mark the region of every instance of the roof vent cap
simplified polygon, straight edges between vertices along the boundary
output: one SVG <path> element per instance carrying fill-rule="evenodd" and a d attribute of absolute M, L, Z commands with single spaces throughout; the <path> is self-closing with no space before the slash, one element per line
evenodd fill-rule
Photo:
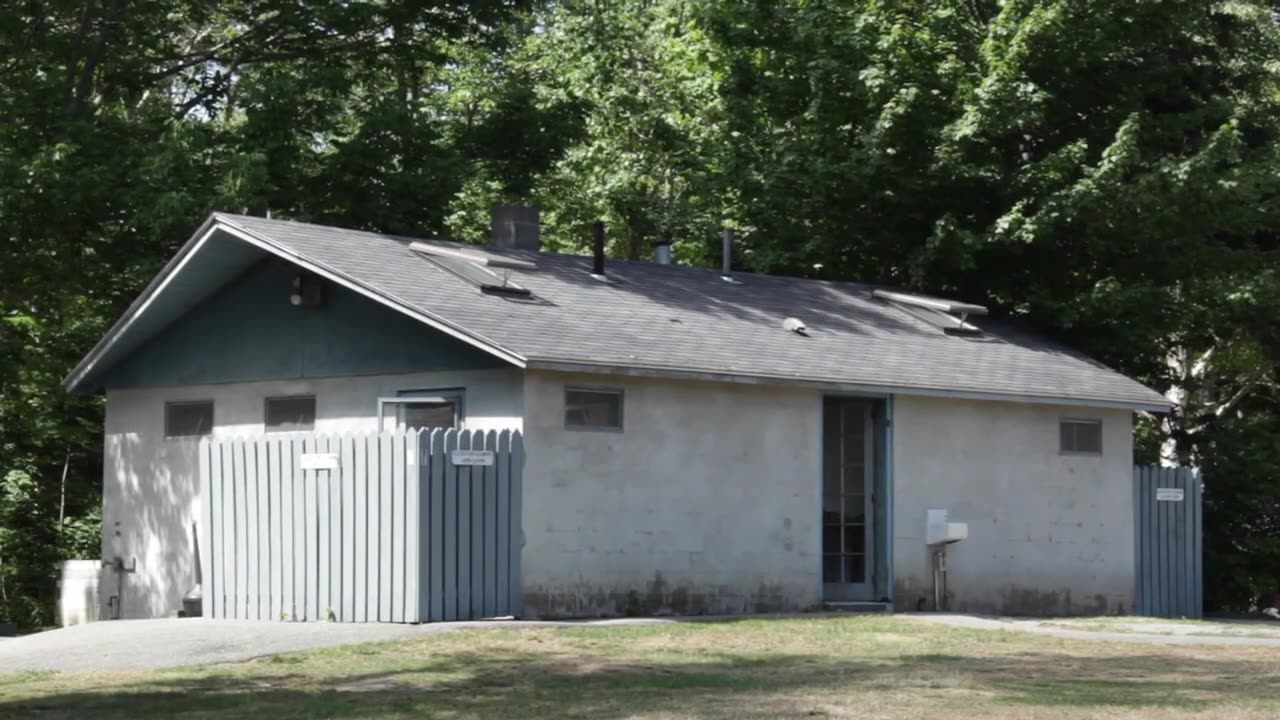
<path fill-rule="evenodd" d="M 804 336 L 808 336 L 807 328 L 804 322 L 797 318 L 793 317 L 787 317 L 783 322 L 783 328 L 788 331 Z"/>

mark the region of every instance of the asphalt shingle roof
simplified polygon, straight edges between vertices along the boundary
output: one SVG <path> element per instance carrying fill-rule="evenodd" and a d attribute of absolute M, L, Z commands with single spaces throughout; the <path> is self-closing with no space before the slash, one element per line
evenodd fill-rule
<path fill-rule="evenodd" d="M 534 261 L 536 270 L 512 270 L 511 280 L 533 292 L 530 299 L 488 293 L 442 269 L 408 247 L 412 239 L 295 222 L 219 214 L 216 220 L 283 248 L 410 309 L 441 320 L 472 337 L 522 359 L 530 366 L 586 365 L 936 391 L 1047 398 L 1145 407 L 1166 405 L 1163 396 L 1073 350 L 985 318 L 970 319 L 985 331 L 982 337 L 954 337 L 872 296 L 868 285 L 750 274 L 735 274 L 741 285 L 724 282 L 718 270 L 611 260 L 607 264 L 608 283 L 590 276 L 590 257 L 489 248 L 483 251 Z M 808 338 L 782 329 L 783 320 L 793 316 L 807 323 Z"/>

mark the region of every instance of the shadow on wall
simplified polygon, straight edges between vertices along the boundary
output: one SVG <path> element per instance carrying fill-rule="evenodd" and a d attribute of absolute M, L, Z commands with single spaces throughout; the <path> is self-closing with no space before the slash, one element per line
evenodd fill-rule
<path fill-rule="evenodd" d="M 181 598 L 196 585 L 198 558 L 192 528 L 198 520 L 198 440 L 144 439 L 137 433 L 111 433 L 107 440 L 108 467 L 115 477 L 104 482 L 103 535 L 102 551 L 104 562 L 122 556 L 126 565 L 135 560 L 134 571 L 121 575 L 109 570 L 104 572 L 99 585 L 102 619 L 116 618 L 117 610 L 110 602 L 116 595 L 122 619 L 174 615 L 181 607 Z"/>
<path fill-rule="evenodd" d="M 0 717 L 127 718 L 166 716 L 179 711 L 211 718 L 257 716 L 368 718 L 410 714 L 426 717 L 505 717 L 514 712 L 529 718 L 574 717 L 617 718 L 651 714 L 743 718 L 843 714 L 840 710 L 884 705 L 886 692 L 901 715 L 921 716 L 957 701 L 985 706 L 1002 714 L 1043 708 L 1046 718 L 1073 708 L 1099 712 L 1105 709 L 1203 711 L 1226 704 L 1251 706 L 1275 695 L 1273 688 L 1280 676 L 1274 663 L 1253 660 L 1215 660 L 1173 652 L 1076 658 L 1064 653 L 1021 652 L 957 655 L 916 653 L 870 658 L 815 654 L 707 652 L 701 660 L 690 663 L 675 652 L 628 656 L 627 651 L 595 650 L 580 654 L 531 653 L 496 647 L 482 652 L 447 652 L 407 655 L 396 645 L 365 645 L 351 655 L 345 671 L 314 683 L 304 656 L 273 657 L 242 674 L 220 673 L 211 677 L 160 676 L 155 681 L 101 687 L 91 691 L 57 692 L 29 701 L 0 701 Z M 0 691 L 10 682 L 41 682 L 40 678 L 0 679 Z"/>

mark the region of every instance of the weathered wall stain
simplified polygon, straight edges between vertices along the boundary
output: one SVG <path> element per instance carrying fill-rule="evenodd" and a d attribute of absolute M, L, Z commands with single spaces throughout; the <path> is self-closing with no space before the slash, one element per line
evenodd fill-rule
<path fill-rule="evenodd" d="M 954 592 L 947 593 L 950 612 L 992 615 L 1030 617 L 1124 615 L 1131 611 L 1131 606 L 1120 600 L 1101 594 L 1079 597 L 1068 587 L 1049 589 L 1012 585 L 989 589 L 980 596 Z M 930 582 L 922 582 L 914 578 L 904 578 L 895 584 L 895 610 L 902 612 L 933 611 L 933 590 Z"/>
<path fill-rule="evenodd" d="M 746 594 L 734 586 L 707 587 L 697 591 L 681 586 L 671 586 L 656 575 L 649 583 L 635 588 L 565 588 L 526 587 L 523 595 L 524 613 L 526 618 L 573 618 L 638 616 L 686 616 L 814 611 L 814 604 L 802 605 L 793 601 L 794 592 L 782 586 L 763 584 Z"/>

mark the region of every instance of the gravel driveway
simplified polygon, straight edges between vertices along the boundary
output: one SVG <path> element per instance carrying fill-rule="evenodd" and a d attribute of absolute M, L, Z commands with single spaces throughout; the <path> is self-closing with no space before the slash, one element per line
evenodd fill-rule
<path fill-rule="evenodd" d="M 0 640 L 0 673 L 34 670 L 70 671 L 157 668 L 237 662 L 270 655 L 301 650 L 358 643 L 395 640 L 474 627 L 556 626 L 564 623 L 499 620 L 413 625 L 337 623 L 300 623 L 257 621 L 191 619 L 109 620 Z M 631 620 L 598 621 L 591 624 L 645 624 L 671 621 L 635 619 Z"/>

